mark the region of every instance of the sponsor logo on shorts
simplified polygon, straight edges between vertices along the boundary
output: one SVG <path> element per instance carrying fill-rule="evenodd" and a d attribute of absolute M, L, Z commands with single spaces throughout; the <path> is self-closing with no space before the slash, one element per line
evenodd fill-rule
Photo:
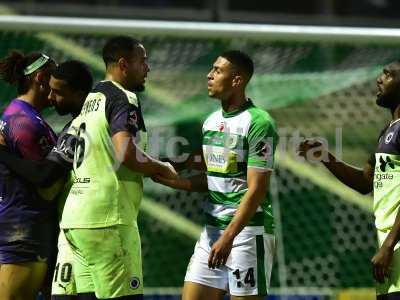
<path fill-rule="evenodd" d="M 37 261 L 40 262 L 47 262 L 47 257 L 43 257 L 39 255 L 37 255 Z"/>
<path fill-rule="evenodd" d="M 131 289 L 135 289 L 139 288 L 140 284 L 140 280 L 136 277 L 133 277 L 130 281 L 130 287 Z"/>

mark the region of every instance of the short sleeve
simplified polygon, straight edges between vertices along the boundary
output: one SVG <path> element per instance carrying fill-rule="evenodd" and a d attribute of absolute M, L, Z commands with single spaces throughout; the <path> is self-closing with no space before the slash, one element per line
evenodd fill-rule
<path fill-rule="evenodd" d="M 29 117 L 23 114 L 20 114 L 17 116 L 10 117 L 7 123 L 7 143 L 11 143 L 10 147 L 24 158 L 34 160 L 38 160 L 43 158 L 48 152 L 52 146 L 48 140 L 45 135 L 42 134 L 40 128 L 37 127 Z"/>
<path fill-rule="evenodd" d="M 135 137 L 137 133 L 143 126 L 144 128 L 144 123 L 142 117 L 140 108 L 131 103 L 126 99 L 119 99 L 114 97 L 113 99 L 107 99 L 108 102 L 106 106 L 106 114 L 109 125 L 110 126 L 111 136 L 121 131 L 126 131 L 130 132 Z"/>
<path fill-rule="evenodd" d="M 248 156 L 248 167 L 252 167 L 264 169 L 268 169 L 272 170 L 274 167 L 274 155 L 278 141 L 278 135 L 273 121 L 267 118 L 262 116 L 258 116 L 252 123 L 249 129 L 248 138 L 249 151 Z"/>

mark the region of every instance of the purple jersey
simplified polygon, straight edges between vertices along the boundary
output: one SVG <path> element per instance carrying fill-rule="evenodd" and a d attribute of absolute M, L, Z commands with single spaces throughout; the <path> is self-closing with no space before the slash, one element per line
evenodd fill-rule
<path fill-rule="evenodd" d="M 51 205 L 40 198 L 35 188 L 9 171 L 4 165 L 0 164 L 0 263 L 22 261 L 31 261 L 35 256 L 47 257 L 46 251 L 39 250 L 43 245 L 42 235 L 46 235 L 46 229 L 53 220 Z M 56 143 L 56 136 L 50 127 L 42 118 L 39 112 L 30 104 L 16 98 L 6 108 L 0 121 L 0 130 L 7 145 L 10 150 L 23 158 L 35 160 L 44 158 Z M 27 253 L 22 255 L 19 253 Z"/>

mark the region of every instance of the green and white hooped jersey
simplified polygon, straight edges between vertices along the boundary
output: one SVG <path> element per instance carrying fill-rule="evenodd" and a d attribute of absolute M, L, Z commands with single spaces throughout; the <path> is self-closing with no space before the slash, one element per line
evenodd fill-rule
<path fill-rule="evenodd" d="M 109 81 L 103 81 L 98 84 L 87 97 L 80 114 L 72 122 L 69 133 L 78 136 L 73 163 L 74 181 L 65 203 L 60 226 L 62 228 L 95 228 L 112 226 L 117 224 L 136 225 L 136 222 L 143 191 L 142 174 L 134 172 L 119 162 L 116 157 L 112 141 L 112 135 L 120 131 L 128 131 L 134 136 L 136 145 L 145 151 L 147 143 L 146 131 L 139 103 L 134 93 L 126 90 L 117 83 Z"/>
<path fill-rule="evenodd" d="M 377 229 L 383 231 L 390 230 L 394 224 L 398 209 L 400 208 L 400 119 L 390 124 L 383 130 L 380 136 L 378 146 L 375 152 L 375 156 L 371 163 L 374 167 L 374 204 L 373 206 L 375 218 L 375 224 Z"/>
<path fill-rule="evenodd" d="M 203 125 L 203 153 L 207 168 L 207 176 L 209 195 L 206 207 L 206 224 L 224 229 L 232 219 L 242 199 L 248 188 L 247 183 L 247 168 L 257 168 L 261 171 L 273 169 L 274 162 L 273 158 L 278 141 L 278 137 L 274 121 L 267 112 L 256 107 L 249 99 L 244 105 L 237 110 L 229 113 L 219 110 L 209 116 Z M 264 232 L 273 233 L 274 226 L 271 202 L 269 195 L 265 195 L 265 199 L 247 226 L 247 230 L 252 230 L 257 234 Z"/>

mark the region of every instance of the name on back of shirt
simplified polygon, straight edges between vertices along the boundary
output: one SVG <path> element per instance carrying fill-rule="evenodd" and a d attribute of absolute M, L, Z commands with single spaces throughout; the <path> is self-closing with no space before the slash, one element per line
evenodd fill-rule
<path fill-rule="evenodd" d="M 85 115 L 91 112 L 97 111 L 99 108 L 101 99 L 93 99 L 85 102 L 82 108 L 80 115 Z"/>

